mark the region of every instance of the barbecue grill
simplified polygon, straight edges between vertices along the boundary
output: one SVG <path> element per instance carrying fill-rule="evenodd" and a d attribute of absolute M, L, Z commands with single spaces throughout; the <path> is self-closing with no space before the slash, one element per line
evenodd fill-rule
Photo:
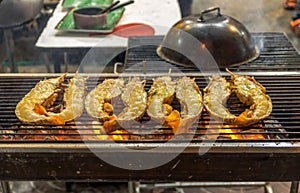
<path fill-rule="evenodd" d="M 294 69 L 300 68 L 297 64 L 300 58 L 283 33 L 276 33 L 256 34 L 262 38 L 265 47 L 258 59 L 248 64 L 232 68 L 232 72 L 242 71 L 242 75 L 250 75 L 265 86 L 273 104 L 273 110 L 269 118 L 246 128 L 240 128 L 229 125 L 220 128 L 217 123 L 212 122 L 208 127 L 209 116 L 204 111 L 194 130 L 177 138 L 173 136 L 169 128 L 164 127 L 156 128 L 148 128 L 141 125 L 131 128 L 130 132 L 125 132 L 110 134 L 103 134 L 94 131 L 99 130 L 99 125 L 85 113 L 79 119 L 64 126 L 53 126 L 22 124 L 14 114 L 15 107 L 18 102 L 37 82 L 46 78 L 59 76 L 61 74 L 0 74 L 0 144 L 1 152 L 0 157 L 1 165 L 0 172 L 1 180 L 5 181 L 14 180 L 55 180 L 78 181 L 122 181 L 165 182 L 180 181 L 185 182 L 200 181 L 222 182 L 263 181 L 300 181 L 300 146 L 298 142 L 300 138 L 299 124 L 300 120 L 300 73 Z M 144 70 L 145 66 L 129 68 L 135 58 L 135 62 L 146 61 L 148 66 L 164 63 L 154 54 L 153 45 L 148 48 L 143 45 L 144 40 L 149 41 L 149 37 L 140 37 L 131 41 L 138 42 L 142 45 L 128 50 L 123 77 L 141 76 L 140 70 Z M 98 152 L 105 158 L 113 158 L 121 162 L 134 155 L 137 160 L 142 157 L 155 158 L 165 155 L 174 155 L 174 159 L 160 166 L 145 170 L 138 170 L 136 163 L 128 163 L 128 167 L 124 169 L 113 165 L 97 157 Z M 183 69 L 187 76 L 194 77 L 201 90 L 207 85 L 206 79 L 212 74 L 204 74 L 191 69 Z M 119 74 L 85 74 L 89 77 L 88 82 L 88 92 L 99 82 L 107 78 L 118 78 Z M 232 97 L 229 102 L 232 112 L 239 113 L 245 108 L 236 97 Z M 163 73 L 149 74 L 143 74 L 142 78 L 147 79 L 146 90 L 150 88 L 152 78 L 163 75 L 166 71 L 162 68 Z M 162 146 L 164 151 L 143 153 L 144 149 L 153 149 Z M 150 119 L 145 114 L 139 122 L 144 123 Z M 199 154 L 202 149 L 207 149 L 206 154 Z M 154 36 L 153 39 L 158 42 L 162 38 Z M 229 74 L 221 72 L 224 77 L 229 78 Z M 184 149 L 179 155 L 177 149 Z M 167 142 L 174 137 L 175 141 Z M 139 52 L 138 47 L 144 50 Z M 145 50 L 151 51 L 145 54 Z M 175 108 L 179 105 L 174 103 Z"/>

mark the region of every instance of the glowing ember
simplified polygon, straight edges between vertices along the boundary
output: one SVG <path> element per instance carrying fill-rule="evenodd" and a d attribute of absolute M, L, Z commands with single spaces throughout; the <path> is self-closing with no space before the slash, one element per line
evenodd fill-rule
<path fill-rule="evenodd" d="M 229 125 L 224 125 L 222 129 L 220 129 L 220 133 L 225 133 L 229 134 L 228 136 L 232 139 L 242 139 L 240 135 L 234 134 L 231 133 L 235 133 L 237 132 L 236 129 L 231 129 Z"/>
<path fill-rule="evenodd" d="M 123 130 L 117 130 L 110 133 L 113 134 L 109 136 L 110 139 L 115 140 L 128 140 L 128 135 L 124 135 L 124 134 L 128 134 L 128 132 Z"/>
<path fill-rule="evenodd" d="M 234 140 L 239 139 L 265 139 L 265 137 L 261 134 L 248 134 L 248 133 L 255 132 L 259 132 L 259 130 L 249 129 L 244 131 L 247 132 L 247 134 L 244 134 L 239 130 L 241 129 L 233 129 L 234 126 L 230 125 L 224 125 L 220 131 L 220 133 L 225 134 L 229 134 L 224 136 L 229 136 L 230 138 Z M 237 134 L 237 133 L 241 133 L 241 134 Z"/>
<path fill-rule="evenodd" d="M 93 128 L 96 129 L 94 132 L 96 134 L 98 139 L 103 140 L 117 140 L 115 141 L 123 140 L 127 140 L 129 139 L 128 134 L 128 132 L 124 130 L 116 130 L 107 134 L 106 133 L 103 129 L 103 127 L 99 122 L 95 121 L 93 121 Z M 126 134 L 128 135 L 123 135 Z"/>
<path fill-rule="evenodd" d="M 201 130 L 200 133 L 201 134 L 205 135 L 206 139 L 207 139 L 228 138 L 234 140 L 241 140 L 262 139 L 266 139 L 263 134 L 258 134 L 261 133 L 265 133 L 264 129 L 262 129 L 262 125 L 255 125 L 255 128 L 251 128 L 251 129 L 246 128 L 242 129 L 236 125 L 222 125 L 222 123 L 218 123 L 220 124 L 206 124 L 205 126 L 206 130 Z"/>

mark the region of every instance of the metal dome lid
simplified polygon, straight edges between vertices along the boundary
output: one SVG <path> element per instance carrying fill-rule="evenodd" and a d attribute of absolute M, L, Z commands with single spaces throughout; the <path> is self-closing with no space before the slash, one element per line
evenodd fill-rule
<path fill-rule="evenodd" d="M 243 64 L 251 61 L 255 59 L 259 56 L 259 50 L 251 36 L 251 35 L 243 24 L 231 17 L 220 14 L 220 7 L 214 7 L 203 11 L 199 14 L 186 17 L 181 20 L 174 25 L 173 25 L 164 38 L 157 50 L 157 54 L 166 61 L 183 66 L 193 66 L 198 62 L 193 59 L 195 55 L 201 55 L 204 49 L 208 50 L 220 68 L 225 68 L 229 66 L 233 66 Z"/>

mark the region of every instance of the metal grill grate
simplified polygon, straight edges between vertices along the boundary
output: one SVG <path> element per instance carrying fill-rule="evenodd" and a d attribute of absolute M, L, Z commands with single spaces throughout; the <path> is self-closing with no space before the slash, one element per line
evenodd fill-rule
<path fill-rule="evenodd" d="M 300 57 L 298 53 L 293 46 L 289 41 L 284 33 L 252 33 L 252 36 L 257 44 L 260 48 L 260 56 L 255 60 L 249 63 L 234 67 L 228 68 L 235 71 L 237 70 L 245 72 L 246 71 L 293 71 L 300 70 L 300 64 L 299 66 Z M 155 72 L 167 72 L 169 67 L 165 64 L 170 64 L 159 57 L 156 53 L 156 48 L 159 46 L 163 39 L 163 36 L 147 36 L 143 37 L 129 37 L 128 49 L 126 54 L 125 67 L 125 71 L 129 73 L 136 73 L 143 72 L 147 70 L 147 72 L 155 70 Z M 200 70 L 195 67 L 191 67 L 187 68 L 172 64 L 173 66 L 178 68 L 181 72 L 196 72 Z M 148 67 L 146 70 L 142 62 L 146 62 Z"/>
<path fill-rule="evenodd" d="M 217 142 L 239 142 L 243 141 L 252 142 L 294 142 L 299 140 L 300 134 L 299 128 L 300 116 L 300 76 L 296 75 L 292 76 L 264 76 L 258 75 L 254 77 L 267 88 L 267 91 L 272 100 L 273 106 L 273 111 L 269 118 L 259 123 L 246 128 L 240 128 L 232 126 L 228 126 L 219 134 L 220 126 L 214 122 L 210 126 L 207 133 L 208 123 L 210 119 L 206 112 L 203 112 L 196 128 L 191 130 L 191 132 L 183 135 L 189 138 L 193 137 L 193 142 L 206 141 L 217 138 Z M 14 114 L 15 106 L 28 91 L 40 80 L 46 77 L 19 77 L 0 77 L 0 133 L 0 142 L 4 143 L 9 141 L 18 143 L 33 142 L 45 142 L 49 143 L 70 142 L 75 142 L 82 143 L 82 139 L 86 142 L 108 142 L 106 137 L 94 131 L 99 131 L 99 124 L 95 124 L 94 120 L 85 113 L 75 122 L 69 123 L 64 126 L 29 125 L 21 123 Z M 166 127 L 159 127 L 151 128 L 143 124 L 130 128 L 130 133 L 110 134 L 110 140 L 113 136 L 116 141 L 124 143 L 131 142 L 143 142 L 148 143 L 163 142 L 173 137 L 170 129 Z M 229 100 L 228 105 L 233 113 L 238 114 L 243 111 L 245 107 L 241 105 L 237 98 L 234 96 Z M 98 83 L 105 78 L 91 77 L 88 80 L 88 92 Z M 197 84 L 202 91 L 207 84 L 205 76 L 195 76 Z M 153 77 L 143 77 L 147 79 L 146 91 L 151 87 Z M 145 123 L 150 119 L 146 114 L 140 121 L 140 123 Z M 175 101 L 173 105 L 180 110 L 180 105 Z M 263 136 L 265 138 L 256 138 L 254 134 Z M 237 134 L 237 138 L 231 136 Z"/>

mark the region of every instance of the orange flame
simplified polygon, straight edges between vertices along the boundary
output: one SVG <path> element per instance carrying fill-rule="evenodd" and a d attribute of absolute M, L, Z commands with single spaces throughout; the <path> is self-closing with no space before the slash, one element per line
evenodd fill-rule
<path fill-rule="evenodd" d="M 265 139 L 265 137 L 261 134 L 244 134 L 239 131 L 241 130 L 237 129 L 232 129 L 233 126 L 229 125 L 225 125 L 221 128 L 223 129 L 220 129 L 220 133 L 226 133 L 224 134 L 228 133 L 229 134 L 225 136 L 229 136 L 229 137 L 234 140 L 238 139 L 236 140 L 243 139 Z M 250 132 L 254 130 L 249 129 L 251 130 L 247 130 L 247 132 Z M 234 134 L 236 133 L 240 133 L 242 134 Z M 257 132 L 256 130 L 255 132 Z"/>
<path fill-rule="evenodd" d="M 128 135 L 124 135 L 124 134 L 128 134 L 128 132 L 123 130 L 117 130 L 110 133 L 114 135 L 109 135 L 109 138 L 112 140 L 127 140 L 129 139 Z"/>
<path fill-rule="evenodd" d="M 113 140 L 118 141 L 123 140 L 127 140 L 129 139 L 128 135 L 124 135 L 124 134 L 128 134 L 128 132 L 123 130 L 118 130 L 114 131 L 109 134 L 105 134 L 101 133 L 102 132 L 98 130 L 94 130 L 95 134 L 97 135 L 98 139 L 103 140 Z"/>
<path fill-rule="evenodd" d="M 96 135 L 98 139 L 103 140 L 127 140 L 129 139 L 128 133 L 128 131 L 122 130 L 116 130 L 107 134 L 106 133 L 104 130 L 102 125 L 99 125 L 99 122 L 95 121 L 93 121 L 93 128 L 95 129 L 94 132 Z"/>

